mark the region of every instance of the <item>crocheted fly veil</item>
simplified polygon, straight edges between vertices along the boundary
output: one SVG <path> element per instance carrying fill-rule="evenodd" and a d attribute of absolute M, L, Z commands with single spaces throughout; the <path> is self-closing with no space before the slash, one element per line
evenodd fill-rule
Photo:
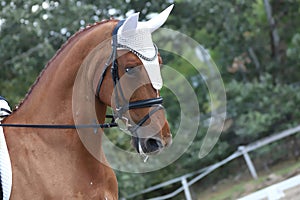
<path fill-rule="evenodd" d="M 151 33 L 153 32 L 163 25 L 168 17 L 173 7 L 173 4 L 166 9 L 162 12 L 150 20 L 146 22 L 138 22 L 139 13 L 132 14 L 131 16 L 127 18 L 123 24 L 119 29 L 117 38 L 118 44 L 118 49 L 126 49 L 137 55 L 143 64 L 148 74 L 150 80 L 154 89 L 159 90 L 161 89 L 163 84 L 161 76 L 160 68 L 157 53 L 157 47 L 153 44 L 152 37 Z"/>

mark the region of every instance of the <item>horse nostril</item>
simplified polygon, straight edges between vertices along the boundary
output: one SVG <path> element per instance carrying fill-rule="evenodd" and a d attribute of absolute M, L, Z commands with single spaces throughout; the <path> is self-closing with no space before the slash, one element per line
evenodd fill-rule
<path fill-rule="evenodd" d="M 148 138 L 150 139 L 146 140 L 145 144 L 148 152 L 150 153 L 151 152 L 155 152 L 161 149 L 163 146 L 161 141 L 153 138 Z"/>

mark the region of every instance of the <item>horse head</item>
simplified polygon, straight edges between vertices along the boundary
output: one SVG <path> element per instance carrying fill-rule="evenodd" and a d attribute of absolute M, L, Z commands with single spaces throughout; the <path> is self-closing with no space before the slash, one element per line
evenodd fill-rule
<path fill-rule="evenodd" d="M 174 5 L 172 5 L 155 17 L 146 22 L 138 22 L 139 13 L 133 14 L 125 20 L 118 22 L 114 28 L 111 41 L 112 47 L 112 52 L 100 77 L 95 77 L 98 81 L 96 89 L 96 95 L 103 104 L 113 107 L 114 117 L 120 128 L 132 136 L 132 143 L 137 152 L 143 155 L 157 153 L 172 143 L 172 137 L 162 104 L 162 99 L 159 92 L 163 84 L 161 76 L 160 67 L 162 63 L 162 59 L 155 44 L 153 43 L 151 34 L 161 26 L 166 20 Z"/>

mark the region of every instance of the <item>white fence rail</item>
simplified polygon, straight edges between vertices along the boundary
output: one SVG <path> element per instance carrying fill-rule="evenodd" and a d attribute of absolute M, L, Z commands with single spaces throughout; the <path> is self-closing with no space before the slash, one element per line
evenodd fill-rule
<path fill-rule="evenodd" d="M 260 200 L 265 199 L 267 198 L 269 200 L 278 200 L 284 197 L 285 197 L 285 195 L 284 191 L 297 186 L 300 185 L 300 175 L 298 175 L 281 182 L 270 186 L 265 188 L 246 196 L 239 199 L 237 200 Z"/>
<path fill-rule="evenodd" d="M 253 178 L 257 180 L 257 173 L 254 166 L 248 153 L 266 145 L 294 134 L 300 132 L 300 124 L 299 126 L 286 130 L 277 134 L 272 135 L 245 146 L 240 146 L 237 151 L 223 160 L 217 163 L 201 169 L 194 172 L 190 173 L 184 175 L 162 183 L 148 188 L 142 191 L 133 194 L 125 198 L 121 198 L 121 200 L 132 199 L 137 196 L 150 192 L 181 181 L 182 186 L 170 193 L 166 195 L 149 199 L 150 200 L 160 200 L 169 199 L 175 196 L 184 191 L 186 200 L 191 200 L 191 195 L 189 189 L 189 187 L 215 170 L 220 167 L 224 165 L 234 159 L 243 155 L 249 170 Z M 187 179 L 192 177 L 198 175 L 192 179 L 188 183 Z"/>

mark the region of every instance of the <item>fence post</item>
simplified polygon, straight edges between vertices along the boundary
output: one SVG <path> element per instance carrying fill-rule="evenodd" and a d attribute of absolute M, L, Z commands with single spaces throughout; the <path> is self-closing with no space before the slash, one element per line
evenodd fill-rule
<path fill-rule="evenodd" d="M 190 192 L 188 183 L 187 182 L 186 177 L 185 176 L 181 178 L 181 182 L 183 186 L 186 199 L 187 200 L 192 200 Z"/>
<path fill-rule="evenodd" d="M 256 170 L 250 157 L 245 147 L 246 146 L 239 146 L 238 149 L 239 150 L 241 151 L 243 155 L 249 170 L 253 178 L 256 179 L 258 178 Z"/>

